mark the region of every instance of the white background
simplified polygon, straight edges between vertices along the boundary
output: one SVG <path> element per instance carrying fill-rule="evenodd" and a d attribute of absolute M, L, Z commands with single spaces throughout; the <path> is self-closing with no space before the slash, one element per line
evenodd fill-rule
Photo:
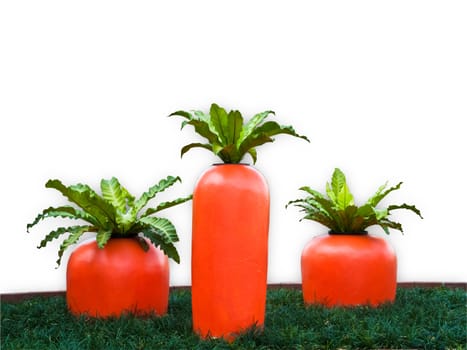
<path fill-rule="evenodd" d="M 404 236 L 395 230 L 389 237 L 377 226 L 370 233 L 386 238 L 398 252 L 398 281 L 466 282 L 466 161 L 465 118 L 467 114 L 467 2 L 463 1 L 101 1 L 2 1 L 0 5 L 0 147 L 1 157 L 0 242 L 1 293 L 64 290 L 68 251 L 59 269 L 54 269 L 59 240 L 39 251 L 36 247 L 45 234 L 65 221 L 49 219 L 26 234 L 26 226 L 43 208 L 66 203 L 59 193 L 43 186 L 49 178 L 57 178 L 68 184 L 82 182 L 97 187 L 101 178 L 117 177 L 133 193 L 139 195 L 166 175 L 179 175 L 184 180 L 162 195 L 161 201 L 191 193 L 198 176 L 217 159 L 204 150 L 193 150 L 180 159 L 180 147 L 199 139 L 189 127 L 180 132 L 180 119 L 166 117 L 177 109 L 208 109 L 212 102 L 240 111 L 247 117 L 270 108 L 276 112 L 275 121 L 291 125 L 311 139 L 311 144 L 288 136 L 278 136 L 275 142 L 258 149 L 257 169 L 267 177 L 271 193 L 269 283 L 300 283 L 299 259 L 302 248 L 313 236 L 326 232 L 326 228 L 311 222 L 299 222 L 300 215 L 295 208 L 284 209 L 286 202 L 302 195 L 297 189 L 305 184 L 322 191 L 335 166 L 342 168 L 359 203 L 364 200 L 388 179 L 390 185 L 404 180 L 402 189 L 393 193 L 384 204 L 410 202 L 420 207 L 425 220 L 402 210 L 392 218 L 404 224 Z M 191 202 L 162 213 L 176 224 L 180 238 L 181 265 L 171 264 L 171 285 L 190 285 Z"/>

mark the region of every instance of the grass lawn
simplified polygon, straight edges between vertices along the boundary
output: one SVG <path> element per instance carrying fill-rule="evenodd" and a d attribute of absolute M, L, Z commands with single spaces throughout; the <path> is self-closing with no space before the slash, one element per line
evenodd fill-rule
<path fill-rule="evenodd" d="M 301 290 L 289 289 L 272 289 L 268 291 L 266 322 L 264 332 L 250 330 L 231 344 L 218 340 L 202 341 L 192 333 L 191 312 L 191 293 L 186 290 L 176 290 L 171 292 L 168 315 L 160 318 L 156 317 L 137 318 L 129 315 L 116 319 L 100 320 L 83 317 L 77 318 L 68 314 L 64 297 L 33 298 L 21 302 L 1 304 L 1 349 L 48 349 L 84 350 L 89 349 L 175 349 L 379 349 L 467 349 L 467 325 L 466 292 L 462 289 L 434 288 L 399 288 L 395 304 L 374 308 L 365 307 L 328 309 L 321 307 L 303 307 Z"/>

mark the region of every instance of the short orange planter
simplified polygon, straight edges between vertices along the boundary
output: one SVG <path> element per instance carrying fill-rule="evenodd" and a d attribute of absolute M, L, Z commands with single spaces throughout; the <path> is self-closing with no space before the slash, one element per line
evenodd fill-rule
<path fill-rule="evenodd" d="M 203 173 L 196 185 L 193 196 L 192 274 L 192 306 L 194 331 L 202 337 L 222 337 L 230 341 L 237 334 L 255 325 L 261 328 L 264 324 L 266 298 L 269 213 L 269 190 L 264 177 L 251 166 L 239 164 L 222 164 L 213 166 Z"/>
<path fill-rule="evenodd" d="M 149 249 L 146 253 L 134 238 L 111 238 L 103 249 L 99 249 L 95 240 L 83 243 L 71 254 L 67 267 L 67 291 L 66 296 L 69 309 L 75 315 L 86 314 L 93 317 L 99 317 L 118 316 L 125 312 L 131 312 L 137 314 L 155 313 L 161 316 L 167 312 L 169 291 L 169 266 L 167 256 L 147 240 Z"/>
<path fill-rule="evenodd" d="M 303 249 L 301 260 L 303 296 L 305 304 L 323 304 L 327 306 L 342 306 L 369 305 L 376 306 L 386 302 L 393 302 L 396 294 L 397 276 L 397 267 L 396 256 L 391 246 L 383 239 L 365 234 L 361 235 L 331 234 L 316 237 Z"/>

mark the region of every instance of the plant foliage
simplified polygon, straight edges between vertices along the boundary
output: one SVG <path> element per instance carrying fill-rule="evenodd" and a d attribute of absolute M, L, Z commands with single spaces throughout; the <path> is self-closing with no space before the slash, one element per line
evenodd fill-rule
<path fill-rule="evenodd" d="M 44 219 L 56 217 L 84 220 L 87 224 L 59 228 L 50 232 L 41 242 L 38 248 L 45 247 L 48 242 L 58 238 L 63 234 L 69 234 L 59 248 L 57 264 L 60 265 L 63 253 L 68 247 L 77 242 L 85 232 L 95 232 L 98 247 L 102 249 L 111 237 L 137 237 L 143 249 L 148 250 L 147 242 L 138 235 L 141 233 L 162 250 L 169 257 L 179 263 L 180 259 L 174 244 L 178 239 L 175 227 L 168 219 L 152 216 L 154 214 L 162 210 L 185 202 L 191 199 L 191 195 L 168 202 L 163 202 L 153 208 L 149 208 L 141 214 L 142 209 L 159 193 L 182 180 L 178 177 L 169 176 L 152 187 L 137 200 L 123 187 L 115 177 L 108 180 L 102 179 L 100 185 L 102 195 L 100 195 L 87 185 L 81 184 L 66 186 L 59 180 L 49 180 L 44 187 L 56 189 L 76 206 L 50 207 L 42 211 L 33 222 L 27 225 L 27 231 Z"/>
<path fill-rule="evenodd" d="M 390 220 L 389 216 L 393 210 L 400 209 L 406 209 L 412 211 L 422 218 L 420 211 L 413 205 L 404 204 L 396 205 L 391 205 L 382 209 L 375 208 L 380 202 L 384 198 L 391 192 L 397 190 L 401 187 L 402 181 L 393 187 L 387 188 L 387 183 L 379 187 L 375 194 L 367 200 L 365 204 L 361 206 L 356 206 L 354 202 L 354 198 L 347 184 L 345 175 L 340 169 L 336 168 L 333 173 L 331 183 L 326 183 L 326 195 L 323 194 L 306 186 L 299 189 L 309 194 L 306 198 L 293 200 L 286 205 L 293 204 L 306 214 L 301 220 L 305 219 L 315 221 L 329 228 L 331 233 L 338 234 L 353 234 L 364 233 L 367 228 L 373 225 L 379 225 L 388 235 L 390 228 L 403 232 L 401 224 L 397 222 Z"/>
<path fill-rule="evenodd" d="M 252 158 L 254 164 L 257 158 L 256 147 L 275 140 L 273 136 L 280 134 L 285 134 L 301 138 L 309 142 L 308 138 L 297 134 L 292 126 L 284 126 L 272 121 L 264 122 L 268 116 L 275 113 L 272 111 L 267 111 L 254 115 L 248 122 L 244 123 L 244 119 L 239 111 L 235 110 L 228 112 L 223 108 L 213 103 L 208 114 L 201 111 L 177 111 L 169 115 L 172 116 L 177 115 L 186 119 L 182 124 L 182 129 L 187 125 L 192 125 L 198 134 L 207 139 L 207 143 L 192 143 L 184 146 L 181 151 L 181 156 L 191 149 L 196 147 L 206 149 L 211 151 L 225 163 L 240 163 L 247 152 Z"/>
<path fill-rule="evenodd" d="M 20 301 L 10 301 L 4 298 L 1 303 L 1 324 L 0 341 L 2 350 L 34 349 L 38 350 L 153 349 L 180 350 L 194 349 L 201 350 L 223 349 L 266 350 L 294 349 L 298 350 L 339 349 L 466 349 L 466 332 L 467 314 L 465 308 L 467 300 L 464 288 L 398 288 L 396 301 L 376 308 L 365 306 L 328 308 L 318 305 L 304 307 L 302 293 L 300 289 L 268 288 L 265 326 L 246 330 L 230 344 L 221 338 L 202 339 L 193 333 L 192 322 L 191 291 L 184 289 L 177 289 L 170 292 L 169 313 L 163 317 L 153 314 L 143 317 L 129 313 L 116 318 L 93 319 L 86 316 L 76 317 L 69 313 L 65 296 L 31 298 Z"/>

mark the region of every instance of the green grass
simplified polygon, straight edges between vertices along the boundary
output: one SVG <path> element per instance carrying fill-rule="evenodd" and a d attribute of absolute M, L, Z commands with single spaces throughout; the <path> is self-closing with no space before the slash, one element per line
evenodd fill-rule
<path fill-rule="evenodd" d="M 68 350 L 103 349 L 251 349 L 372 349 L 376 348 L 393 349 L 467 349 L 467 333 L 466 292 L 462 289 L 434 288 L 400 288 L 395 304 L 374 308 L 365 307 L 328 309 L 321 307 L 303 307 L 301 291 L 292 289 L 269 290 L 265 328 L 263 332 L 251 330 L 238 338 L 231 344 L 218 340 L 203 341 L 191 332 L 191 296 L 189 291 L 177 290 L 171 292 L 168 316 L 139 318 L 127 315 L 117 319 L 101 320 L 83 317 L 77 318 L 68 314 L 64 297 L 33 298 L 17 303 L 1 303 L 1 349 L 64 349 Z"/>

